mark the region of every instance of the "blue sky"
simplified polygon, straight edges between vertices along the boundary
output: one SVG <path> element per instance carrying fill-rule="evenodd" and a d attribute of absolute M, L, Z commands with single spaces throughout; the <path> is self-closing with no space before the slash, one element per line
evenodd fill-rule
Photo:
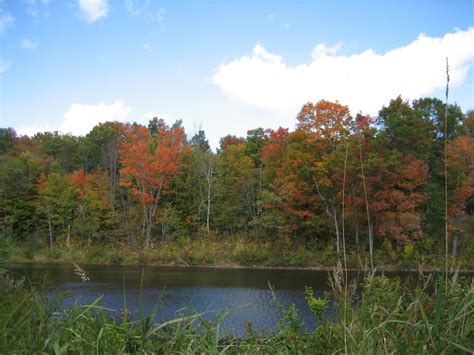
<path fill-rule="evenodd" d="M 98 122 L 106 119 L 145 122 L 154 115 L 163 116 L 169 123 L 181 118 L 189 135 L 203 128 L 214 146 L 224 134 L 245 135 L 247 130 L 258 127 L 275 128 L 282 125 L 293 129 L 298 108 L 309 100 L 331 99 L 349 105 L 353 112 L 361 111 L 373 114 L 398 93 L 409 100 L 422 96 L 443 97 L 444 57 L 449 56 L 452 67 L 451 102 L 456 102 L 465 110 L 474 108 L 474 1 L 468 1 L 208 1 L 98 0 L 0 0 L 0 127 L 13 126 L 20 134 L 52 129 L 82 135 Z"/>

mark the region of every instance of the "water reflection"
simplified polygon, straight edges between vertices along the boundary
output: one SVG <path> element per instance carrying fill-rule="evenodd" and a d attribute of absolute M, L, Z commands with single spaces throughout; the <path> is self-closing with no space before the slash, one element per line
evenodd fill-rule
<path fill-rule="evenodd" d="M 87 265 L 83 267 L 91 281 L 83 283 L 74 272 L 72 265 L 47 264 L 33 265 L 8 265 L 9 270 L 15 275 L 27 275 L 33 282 L 47 276 L 55 289 L 71 291 L 71 295 L 64 300 L 64 306 L 68 307 L 77 302 L 82 304 L 91 302 L 102 296 L 103 306 L 116 310 L 126 308 L 137 316 L 143 309 L 146 314 L 152 314 L 156 306 L 156 321 L 163 321 L 175 318 L 184 312 L 188 314 L 206 312 L 203 318 L 212 321 L 218 313 L 226 312 L 226 317 L 223 323 L 224 328 L 236 335 L 243 335 L 245 322 L 251 322 L 255 329 L 263 329 L 269 332 L 276 330 L 280 318 L 269 288 L 269 283 L 274 287 L 277 300 L 286 306 L 294 303 L 299 310 L 303 322 L 310 328 L 314 328 L 316 320 L 309 311 L 303 293 L 305 286 L 311 286 L 318 296 L 329 290 L 327 271 L 293 270 L 192 268 Z M 361 276 L 351 272 L 350 278 Z"/>

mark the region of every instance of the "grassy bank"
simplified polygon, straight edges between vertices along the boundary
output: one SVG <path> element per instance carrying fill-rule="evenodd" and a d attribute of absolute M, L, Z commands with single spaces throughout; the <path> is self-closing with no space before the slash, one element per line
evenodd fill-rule
<path fill-rule="evenodd" d="M 242 238 L 216 239 L 212 238 L 194 239 L 189 238 L 155 244 L 146 249 L 136 249 L 116 243 L 105 244 L 99 243 L 85 243 L 81 244 L 73 243 L 68 246 L 64 243 L 58 243 L 51 249 L 46 245 L 31 243 L 16 243 L 4 249 L 2 260 L 12 262 L 72 262 L 98 264 L 137 265 L 157 265 L 251 267 L 332 268 L 338 262 L 335 253 L 331 247 L 321 250 L 301 245 L 295 245 L 282 242 L 258 242 Z M 411 250 L 403 250 L 397 251 L 391 250 L 387 251 L 379 250 L 374 254 L 374 265 L 379 269 L 390 270 L 417 269 L 421 266 L 426 270 L 444 269 L 444 255 L 440 253 L 434 253 L 430 254 Z M 367 253 L 357 253 L 353 251 L 347 253 L 347 268 L 363 268 L 369 265 Z M 474 270 L 474 258 L 460 255 L 454 262 L 455 266 L 461 269 L 468 270 Z"/>
<path fill-rule="evenodd" d="M 327 295 L 335 300 L 334 314 L 336 321 L 329 321 L 321 317 L 327 305 L 327 299 L 317 299 L 309 288 L 305 293 L 309 308 L 320 320 L 319 326 L 314 330 L 307 329 L 299 318 L 297 309 L 293 306 L 286 308 L 280 305 L 281 318 L 278 331 L 273 334 L 264 334 L 254 330 L 250 324 L 246 328 L 247 336 L 240 338 L 232 337 L 221 328 L 221 316 L 213 322 L 203 320 L 199 314 L 184 316 L 178 314 L 176 319 L 160 324 L 155 324 L 153 315 L 138 314 L 132 321 L 127 311 L 105 310 L 98 300 L 88 305 L 77 306 L 64 310 L 60 309 L 61 295 L 56 302 L 46 298 L 44 293 L 21 280 L 14 280 L 6 274 L 0 276 L 0 353 L 159 353 L 176 353 L 189 354 L 200 353 L 309 354 L 348 353 L 352 354 L 379 353 L 419 354 L 426 353 L 468 353 L 474 351 L 474 290 L 471 278 L 460 279 L 452 275 L 446 289 L 443 277 L 421 279 L 418 288 L 407 288 L 395 279 L 389 279 L 383 276 L 368 276 L 360 286 L 361 292 L 356 292 L 352 286 L 344 294 L 343 275 L 340 270 L 334 273 L 332 294 Z"/>

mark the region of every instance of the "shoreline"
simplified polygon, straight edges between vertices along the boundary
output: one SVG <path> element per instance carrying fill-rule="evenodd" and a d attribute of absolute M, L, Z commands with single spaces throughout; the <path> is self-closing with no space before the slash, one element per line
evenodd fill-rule
<path fill-rule="evenodd" d="M 93 265 L 155 267 L 202 268 L 219 269 L 291 270 L 314 271 L 331 271 L 335 269 L 338 262 L 337 257 L 331 252 L 308 249 L 300 246 L 295 246 L 283 252 L 278 246 L 267 243 L 260 244 L 250 241 L 228 240 L 221 242 L 212 240 L 202 241 L 186 240 L 186 243 L 171 242 L 147 249 L 135 249 L 125 246 L 94 244 L 83 246 L 58 244 L 54 249 L 28 244 L 16 244 L 0 258 L 0 265 L 6 263 L 55 264 L 66 264 L 77 263 L 83 265 Z M 395 257 L 379 252 L 373 259 L 374 268 L 379 272 L 417 272 L 421 269 L 425 272 L 445 272 L 444 259 L 441 255 L 421 253 L 409 258 L 405 257 Z M 347 262 L 346 269 L 351 272 L 370 272 L 368 255 L 351 253 L 347 255 Z M 474 260 L 463 257 L 448 261 L 452 269 L 458 268 L 461 273 L 474 273 Z"/>
<path fill-rule="evenodd" d="M 158 268 L 173 268 L 212 269 L 233 270 L 238 269 L 261 270 L 284 270 L 307 271 L 324 271 L 329 272 L 334 270 L 336 266 L 277 266 L 255 265 L 223 264 L 213 264 L 187 265 L 175 263 L 155 263 L 151 264 L 143 263 L 122 263 L 118 264 L 114 263 L 86 262 L 71 260 L 6 260 L 0 262 L 0 266 L 24 264 L 52 265 L 59 264 L 65 265 L 75 263 L 84 266 L 109 266 L 128 267 L 133 266 L 137 267 Z M 429 273 L 443 273 L 444 269 L 439 267 L 413 268 L 402 268 L 386 267 L 380 268 L 375 267 L 375 272 L 387 273 L 393 273 L 402 272 L 413 273 L 421 271 Z M 370 268 L 346 268 L 347 272 L 368 272 Z M 468 269 L 464 268 L 455 271 L 462 274 L 474 274 L 474 269 Z"/>

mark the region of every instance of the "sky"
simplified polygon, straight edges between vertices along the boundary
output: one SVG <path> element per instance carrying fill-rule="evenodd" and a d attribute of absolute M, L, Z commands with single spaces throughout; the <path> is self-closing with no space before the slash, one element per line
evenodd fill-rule
<path fill-rule="evenodd" d="M 465 111 L 474 108 L 474 1 L 453 0 L 319 1 L 288 1 L 106 0 L 0 0 L 0 127 L 13 127 L 18 133 L 31 135 L 39 131 L 53 130 L 80 135 L 87 134 L 97 123 L 112 120 L 145 123 L 154 116 L 162 117 L 170 124 L 180 118 L 189 136 L 203 128 L 213 147 L 217 146 L 220 138 L 228 134 L 245 136 L 247 131 L 259 127 L 276 129 L 280 126 L 294 129 L 299 108 L 308 101 L 331 100 L 349 106 L 352 113 L 377 114 L 378 110 L 399 95 L 408 100 L 429 96 L 444 99 L 446 80 L 446 56 L 450 67 L 449 103 L 457 103 Z"/>

